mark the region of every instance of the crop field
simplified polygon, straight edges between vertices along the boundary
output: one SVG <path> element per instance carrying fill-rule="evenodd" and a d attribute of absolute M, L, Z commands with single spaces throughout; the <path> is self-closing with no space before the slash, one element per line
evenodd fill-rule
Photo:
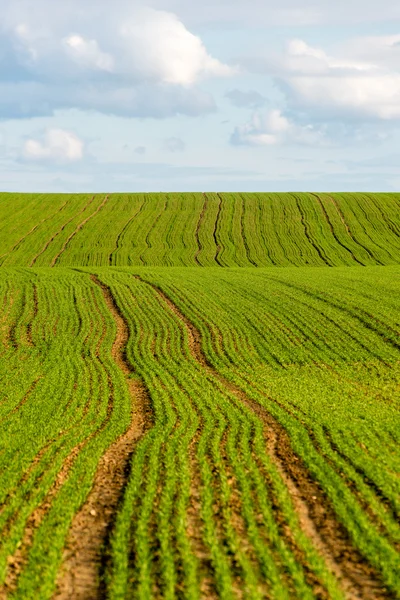
<path fill-rule="evenodd" d="M 204 266 L 244 267 L 293 266 L 342 266 L 387 265 L 400 263 L 400 194 L 210 194 L 38 195 L 2 193 L 0 197 L 0 266 Z"/>
<path fill-rule="evenodd" d="M 23 195 L 1 194 L 0 199 L 0 557 L 0 600 L 188 599 L 259 600 L 392 600 L 400 597 L 400 194 L 313 194 Z"/>

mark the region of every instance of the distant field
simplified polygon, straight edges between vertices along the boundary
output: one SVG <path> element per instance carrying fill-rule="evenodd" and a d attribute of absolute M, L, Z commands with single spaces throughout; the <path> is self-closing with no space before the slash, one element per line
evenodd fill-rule
<path fill-rule="evenodd" d="M 52 269 L 0 268 L 0 586 L 0 597 L 27 599 L 68 598 L 160 598 L 387 599 L 400 598 L 400 266 L 326 269 L 66 268 Z M 63 258 L 76 256 L 82 242 L 82 256 L 88 257 L 89 241 L 78 234 Z"/>
<path fill-rule="evenodd" d="M 5 266 L 233 266 L 302 266 L 387 265 L 400 263 L 400 194 L 190 194 L 54 195 L 4 194 L 0 195 L 0 265 Z"/>

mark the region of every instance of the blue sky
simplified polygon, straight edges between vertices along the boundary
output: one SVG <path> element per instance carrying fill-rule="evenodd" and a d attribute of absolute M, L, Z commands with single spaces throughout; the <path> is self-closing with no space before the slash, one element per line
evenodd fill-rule
<path fill-rule="evenodd" d="M 400 187 L 399 145 L 400 133 L 400 5 L 392 0 L 317 0 L 299 3 L 294 0 L 204 0 L 200 3 L 177 0 L 156 0 L 152 3 L 115 0 L 112 5 L 104 0 L 56 2 L 49 0 L 0 0 L 0 189 L 20 191 L 200 191 L 371 190 L 394 191 Z"/>

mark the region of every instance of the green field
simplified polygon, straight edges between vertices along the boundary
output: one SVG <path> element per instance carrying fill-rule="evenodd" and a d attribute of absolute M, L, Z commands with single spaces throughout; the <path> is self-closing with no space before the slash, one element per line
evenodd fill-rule
<path fill-rule="evenodd" d="M 0 599 L 248 599 L 396 599 L 400 593 L 400 194 L 314 194 L 23 195 L 1 194 L 0 199 L 0 493 Z"/>
<path fill-rule="evenodd" d="M 400 194 L 210 194 L 50 195 L 4 194 L 0 195 L 0 266 L 13 266 L 223 266 L 227 267 L 392 265 L 400 263 Z"/>

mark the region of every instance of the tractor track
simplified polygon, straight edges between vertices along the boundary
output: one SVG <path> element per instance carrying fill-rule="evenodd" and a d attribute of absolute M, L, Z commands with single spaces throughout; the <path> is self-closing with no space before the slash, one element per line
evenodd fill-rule
<path fill-rule="evenodd" d="M 262 420 L 265 432 L 267 451 L 286 485 L 298 516 L 301 529 L 309 538 L 332 572 L 336 577 L 346 598 L 350 600 L 372 600 L 391 598 L 378 575 L 353 545 L 346 531 L 338 520 L 327 496 L 317 482 L 313 480 L 307 468 L 291 447 L 290 439 L 284 427 L 263 407 L 251 398 L 239 387 L 220 374 L 207 360 L 203 352 L 201 333 L 170 298 L 156 285 L 142 279 L 138 275 L 134 276 L 148 284 L 157 293 L 164 304 L 175 314 L 185 327 L 187 333 L 190 351 L 194 359 L 227 389 Z"/>
<path fill-rule="evenodd" d="M 132 400 L 132 418 L 128 429 L 107 450 L 99 461 L 92 488 L 83 506 L 73 519 L 64 555 L 64 561 L 58 577 L 57 588 L 54 598 L 58 600 L 92 600 L 104 598 L 105 590 L 102 578 L 107 560 L 107 544 L 114 522 L 116 513 L 129 477 L 130 467 L 130 459 L 137 443 L 150 427 L 151 419 L 150 396 L 143 383 L 138 380 L 129 377 L 133 371 L 126 357 L 125 351 L 129 335 L 128 325 L 115 301 L 109 288 L 92 275 L 91 279 L 101 290 L 106 304 L 116 324 L 117 331 L 112 350 L 113 359 L 125 376 Z"/>

